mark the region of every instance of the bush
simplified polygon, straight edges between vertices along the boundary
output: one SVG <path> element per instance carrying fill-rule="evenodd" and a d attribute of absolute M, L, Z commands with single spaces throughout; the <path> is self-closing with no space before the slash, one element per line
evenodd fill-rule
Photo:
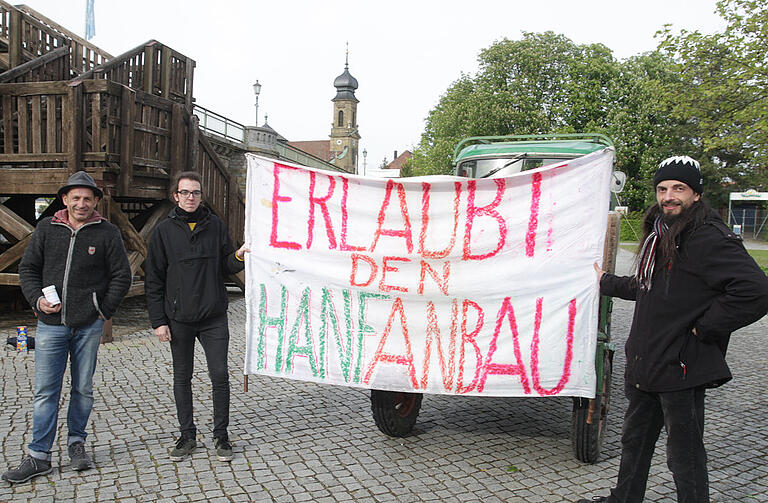
<path fill-rule="evenodd" d="M 642 236 L 642 212 L 632 212 L 626 215 L 621 215 L 621 223 L 620 242 L 638 242 Z"/>

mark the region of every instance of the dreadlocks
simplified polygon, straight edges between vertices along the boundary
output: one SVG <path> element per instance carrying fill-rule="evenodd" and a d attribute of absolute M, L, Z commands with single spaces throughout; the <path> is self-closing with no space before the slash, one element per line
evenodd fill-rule
<path fill-rule="evenodd" d="M 654 224 L 661 214 L 661 221 L 664 225 L 664 230 L 657 246 L 657 263 L 667 265 L 676 261 L 678 257 L 678 247 L 681 233 L 688 229 L 695 229 L 704 223 L 704 219 L 710 207 L 702 200 L 698 200 L 689 207 L 683 209 L 679 215 L 673 217 L 662 215 L 659 203 L 655 204 L 646 209 L 643 219 L 643 234 L 636 258 L 638 264 L 641 260 L 642 245 L 654 231 Z"/>

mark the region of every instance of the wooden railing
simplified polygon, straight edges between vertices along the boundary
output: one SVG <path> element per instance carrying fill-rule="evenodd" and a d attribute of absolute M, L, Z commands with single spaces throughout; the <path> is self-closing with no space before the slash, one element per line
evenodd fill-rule
<path fill-rule="evenodd" d="M 70 69 L 70 50 L 68 46 L 63 46 L 53 51 L 0 74 L 0 83 L 18 82 L 35 82 L 68 80 L 71 76 Z"/>
<path fill-rule="evenodd" d="M 71 50 L 71 60 L 70 67 L 75 73 L 80 74 L 85 72 L 112 59 L 111 55 L 74 33 L 26 5 L 17 5 L 16 8 L 35 19 L 44 25 L 52 32 L 64 37 L 67 40 Z"/>
<path fill-rule="evenodd" d="M 13 6 L 5 2 L 0 0 L 0 38 L 7 40 L 9 39 L 10 29 L 10 13 L 14 10 Z"/>
<path fill-rule="evenodd" d="M 235 180 L 225 168 L 204 135 L 199 134 L 196 117 L 189 114 L 183 105 L 107 80 L 87 80 L 75 82 L 0 83 L 0 165 L 10 169 L 0 168 L 0 194 L 30 194 L 55 193 L 57 186 L 71 173 L 83 168 L 100 169 L 106 173 L 102 178 L 107 194 L 125 200 L 155 200 L 168 198 L 170 181 L 175 174 L 191 168 L 201 174 L 207 202 L 227 225 L 236 243 L 241 243 L 244 223 L 244 200 Z"/>
<path fill-rule="evenodd" d="M 233 242 L 240 245 L 243 241 L 243 232 L 245 224 L 245 202 L 235 177 L 230 174 L 221 162 L 218 156 L 204 135 L 198 135 L 199 155 L 198 153 L 195 171 L 200 173 L 205 194 L 205 199 L 217 215 L 227 224 Z"/>
<path fill-rule="evenodd" d="M 77 74 L 84 72 L 111 59 L 111 55 L 107 53 L 29 7 L 25 5 L 14 6 L 4 1 L 0 0 L 0 36 L 7 44 L 8 50 L 6 66 L 11 69 L 62 47 L 69 47 L 70 70 Z"/>
<path fill-rule="evenodd" d="M 105 79 L 122 84 L 134 90 L 151 94 L 184 104 L 187 111 L 191 111 L 193 102 L 192 92 L 195 61 L 156 41 L 152 40 L 133 49 L 83 74 L 72 82 L 79 82 L 91 79 Z"/>
<path fill-rule="evenodd" d="M 4 1 L 0 0 L 0 6 L 2 26 L 0 33 L 7 42 L 8 46 L 8 68 L 12 68 L 32 59 L 43 55 L 67 44 L 65 37 L 53 31 L 40 22 Z"/>

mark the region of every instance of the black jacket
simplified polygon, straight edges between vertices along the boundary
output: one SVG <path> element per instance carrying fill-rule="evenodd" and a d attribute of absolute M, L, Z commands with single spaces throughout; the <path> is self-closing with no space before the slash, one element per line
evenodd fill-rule
<path fill-rule="evenodd" d="M 181 322 L 196 322 L 226 313 L 228 302 L 225 281 L 228 275 L 241 271 L 245 265 L 235 257 L 233 246 L 224 223 L 207 208 L 199 206 L 200 215 L 194 230 L 190 229 L 183 212 L 177 207 L 171 210 L 167 218 L 156 227 L 152 234 L 148 249 L 145 289 L 150 321 L 153 328 L 168 324 L 170 319 Z"/>
<path fill-rule="evenodd" d="M 60 210 L 55 216 L 42 219 L 37 225 L 19 266 L 19 273 L 22 292 L 43 323 L 50 325 L 64 325 L 70 327 L 78 327 L 92 324 L 100 314 L 104 320 L 110 319 L 130 287 L 131 283 L 130 267 L 119 230 L 96 213 L 90 220 L 74 231 L 68 224 L 67 210 Z M 61 311 L 54 314 L 45 314 L 37 308 L 42 288 L 54 284 L 62 303 Z"/>
<path fill-rule="evenodd" d="M 643 391 L 656 392 L 673 391 L 701 386 L 718 386 L 733 378 L 724 358 L 731 332 L 762 318 L 768 310 L 768 279 L 744 248 L 739 238 L 732 233 L 714 211 L 709 210 L 704 224 L 683 232 L 678 246 L 679 257 L 669 269 L 656 265 L 650 291 L 642 291 L 634 277 L 619 277 L 606 273 L 601 280 L 601 294 L 637 301 L 630 333 L 625 347 L 626 359 L 625 380 Z M 695 327 L 697 336 L 691 331 Z"/>

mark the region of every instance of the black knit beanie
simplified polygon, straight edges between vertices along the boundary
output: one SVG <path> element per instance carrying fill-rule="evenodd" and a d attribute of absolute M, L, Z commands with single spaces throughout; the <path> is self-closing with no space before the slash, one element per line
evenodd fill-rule
<path fill-rule="evenodd" d="M 677 180 L 685 183 L 696 193 L 703 194 L 703 179 L 701 174 L 699 162 L 688 156 L 674 156 L 668 158 L 661 162 L 653 178 L 654 188 L 662 181 L 669 180 Z"/>

